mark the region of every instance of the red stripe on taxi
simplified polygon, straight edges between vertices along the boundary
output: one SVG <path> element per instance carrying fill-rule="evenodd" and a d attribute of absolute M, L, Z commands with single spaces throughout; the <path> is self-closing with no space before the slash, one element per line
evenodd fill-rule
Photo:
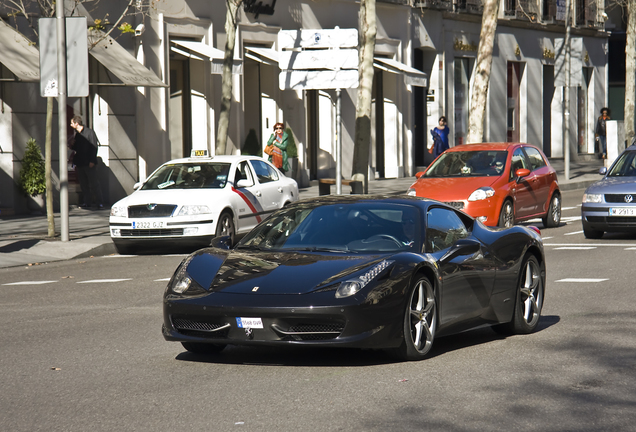
<path fill-rule="evenodd" d="M 249 199 L 245 194 L 238 190 L 233 187 L 232 186 L 232 191 L 238 194 L 244 201 L 248 206 L 253 213 L 257 213 L 257 210 Z M 255 214 L 258 223 L 260 223 L 262 219 L 261 218 L 260 216 Z"/>

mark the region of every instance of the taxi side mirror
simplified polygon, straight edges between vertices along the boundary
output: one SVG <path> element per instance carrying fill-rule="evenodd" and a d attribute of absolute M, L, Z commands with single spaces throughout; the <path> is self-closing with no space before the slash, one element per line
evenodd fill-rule
<path fill-rule="evenodd" d="M 242 179 L 238 181 L 236 185 L 237 188 L 243 188 L 253 186 L 253 184 L 250 180 L 246 179 Z"/>

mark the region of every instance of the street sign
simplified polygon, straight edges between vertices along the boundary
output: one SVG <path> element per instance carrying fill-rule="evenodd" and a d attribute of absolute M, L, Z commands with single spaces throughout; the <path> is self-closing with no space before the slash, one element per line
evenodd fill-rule
<path fill-rule="evenodd" d="M 87 17 L 69 17 L 65 19 L 66 25 L 67 83 L 67 97 L 87 97 L 89 93 L 88 72 Z M 40 91 L 42 97 L 58 97 L 57 46 L 57 18 L 41 18 L 38 20 L 39 26 L 40 66 Z"/>
<path fill-rule="evenodd" d="M 279 74 L 279 89 L 307 90 L 318 89 L 335 89 L 358 88 L 358 70 L 349 70 L 331 71 L 325 70 L 323 71 L 284 71 Z"/>
<path fill-rule="evenodd" d="M 329 29 L 283 30 L 278 33 L 278 43 L 279 49 L 284 50 L 299 48 L 351 48 L 358 46 L 358 33 L 357 29 Z"/>

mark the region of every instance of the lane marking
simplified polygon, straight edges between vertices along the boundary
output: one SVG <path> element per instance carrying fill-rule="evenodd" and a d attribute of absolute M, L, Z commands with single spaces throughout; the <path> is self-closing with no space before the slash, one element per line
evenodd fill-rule
<path fill-rule="evenodd" d="M 555 282 L 565 282 L 584 283 L 595 283 L 607 281 L 610 279 L 606 278 L 566 278 L 564 279 L 558 280 Z"/>
<path fill-rule="evenodd" d="M 171 278 L 164 278 L 160 279 L 154 280 L 154 282 L 161 282 L 170 281 Z"/>
<path fill-rule="evenodd" d="M 561 211 L 562 209 L 562 211 L 566 210 L 570 210 L 577 209 L 578 207 L 578 206 L 576 207 L 562 207 Z"/>
<path fill-rule="evenodd" d="M 587 250 L 596 249 L 596 247 L 588 246 L 589 247 L 579 246 L 577 247 L 558 247 L 554 249 L 557 250 Z"/>
<path fill-rule="evenodd" d="M 93 283 L 113 283 L 127 281 L 133 280 L 129 278 L 127 279 L 101 279 L 93 280 L 81 281 L 77 282 L 78 284 Z"/>
<path fill-rule="evenodd" d="M 587 243 L 549 243 L 545 243 L 544 246 L 557 247 L 564 246 L 569 247 L 578 246 L 587 247 L 585 246 L 604 247 L 619 247 L 623 248 L 628 247 L 636 247 L 636 244 L 613 244 L 591 243 L 593 244 Z"/>
<path fill-rule="evenodd" d="M 570 235 L 574 235 L 578 234 L 583 233 L 582 229 L 581 231 L 577 231 L 563 234 L 567 236 Z"/>
<path fill-rule="evenodd" d="M 543 240 L 552 239 L 553 237 L 554 236 L 551 236 L 547 237 L 542 237 Z"/>
<path fill-rule="evenodd" d="M 625 250 L 636 250 L 636 247 L 627 247 L 629 248 L 625 248 Z"/>
<path fill-rule="evenodd" d="M 54 281 L 24 281 L 18 282 L 1 284 L 4 286 L 17 285 L 39 285 L 53 283 L 59 282 L 56 280 Z"/>
<path fill-rule="evenodd" d="M 571 216 L 569 217 L 562 217 L 561 220 L 567 222 L 571 222 L 580 221 L 581 219 L 581 217 L 579 216 Z"/>

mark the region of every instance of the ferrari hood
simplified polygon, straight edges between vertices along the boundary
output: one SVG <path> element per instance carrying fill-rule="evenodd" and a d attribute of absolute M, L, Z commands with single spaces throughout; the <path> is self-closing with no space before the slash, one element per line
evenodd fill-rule
<path fill-rule="evenodd" d="M 271 252 L 253 252 L 231 251 L 227 254 L 213 253 L 214 249 L 209 249 L 207 253 L 195 257 L 188 266 L 188 273 L 202 286 L 214 292 L 235 293 L 249 293 L 253 295 L 296 294 L 308 293 L 329 285 L 352 273 L 366 268 L 382 260 L 384 255 L 345 256 L 327 253 Z"/>
<path fill-rule="evenodd" d="M 411 187 L 416 190 L 417 196 L 424 197 L 441 201 L 453 201 L 466 200 L 470 194 L 481 187 L 490 186 L 494 185 L 501 177 L 489 176 L 482 177 L 467 177 L 419 178 Z"/>

